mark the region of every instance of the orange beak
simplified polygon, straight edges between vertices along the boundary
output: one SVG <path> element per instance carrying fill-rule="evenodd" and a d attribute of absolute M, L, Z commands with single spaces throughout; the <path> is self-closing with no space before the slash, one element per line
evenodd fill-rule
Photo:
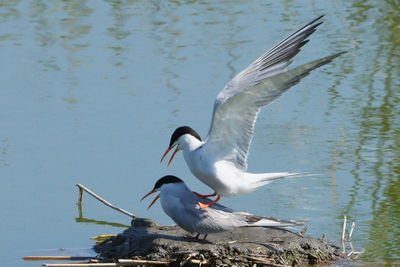
<path fill-rule="evenodd" d="M 171 157 L 169 160 L 167 167 L 168 166 L 169 166 L 173 159 L 175 155 L 178 151 L 179 150 L 177 145 L 172 145 L 174 146 L 169 147 L 165 152 L 162 157 L 160 162 L 164 161 L 163 160 L 170 151 L 176 146 L 176 148 Z"/>
<path fill-rule="evenodd" d="M 157 195 L 150 204 L 147 209 L 149 209 L 160 197 L 160 195 Z M 149 192 L 144 196 L 142 197 L 141 201 L 145 198 L 152 194 L 158 192 L 155 190 L 153 190 Z"/>

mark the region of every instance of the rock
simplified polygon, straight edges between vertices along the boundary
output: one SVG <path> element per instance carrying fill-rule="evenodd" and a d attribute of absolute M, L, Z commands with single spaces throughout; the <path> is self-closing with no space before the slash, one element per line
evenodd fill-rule
<path fill-rule="evenodd" d="M 306 237 L 284 229 L 274 228 L 238 228 L 232 231 L 208 235 L 206 240 L 195 238 L 177 226 L 162 226 L 149 219 L 139 218 L 132 221 L 132 227 L 120 234 L 94 246 L 95 251 L 103 257 L 110 258 L 130 258 L 150 260 L 163 260 L 172 261 L 176 265 L 188 259 L 206 260 L 214 266 L 248 266 L 256 263 L 263 264 L 283 264 L 287 265 L 302 264 L 313 264 L 331 262 L 345 257 L 341 253 L 339 248 L 317 239 Z"/>

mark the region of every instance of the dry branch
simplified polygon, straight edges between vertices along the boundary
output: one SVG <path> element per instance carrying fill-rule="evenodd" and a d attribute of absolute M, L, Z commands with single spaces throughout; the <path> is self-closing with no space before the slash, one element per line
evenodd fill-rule
<path fill-rule="evenodd" d="M 72 261 L 79 260 L 86 260 L 93 259 L 96 257 L 80 256 L 25 256 L 24 255 L 23 260 L 29 261 L 33 261 L 52 260 L 61 260 L 63 261 L 68 260 Z"/>
<path fill-rule="evenodd" d="M 342 232 L 341 241 L 344 242 L 345 240 L 345 234 L 346 230 L 347 218 L 345 215 L 344 218 Z"/>
<path fill-rule="evenodd" d="M 171 263 L 167 261 L 161 261 L 141 260 L 125 259 L 123 260 L 119 260 L 119 262 L 111 263 L 71 263 L 51 264 L 43 264 L 43 266 L 50 267 L 116 267 L 125 266 L 146 265 L 168 265 Z"/>
<path fill-rule="evenodd" d="M 79 195 L 78 204 L 81 205 L 82 203 L 83 195 L 83 191 L 87 192 L 89 194 L 107 206 L 132 218 L 136 218 L 137 216 L 129 212 L 115 206 L 99 196 L 93 192 L 82 185 L 80 184 L 76 184 L 76 185 L 79 189 Z"/>
<path fill-rule="evenodd" d="M 352 237 L 353 232 L 355 228 L 355 222 L 352 222 L 352 223 L 349 235 L 348 236 L 348 240 L 350 241 Z"/>

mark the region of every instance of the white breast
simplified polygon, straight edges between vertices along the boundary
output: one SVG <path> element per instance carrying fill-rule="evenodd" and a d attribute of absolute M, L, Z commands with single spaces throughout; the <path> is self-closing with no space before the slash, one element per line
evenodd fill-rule
<path fill-rule="evenodd" d="M 184 157 L 187 164 L 192 173 L 201 181 L 219 194 L 227 196 L 241 193 L 240 191 L 243 186 L 243 172 L 237 168 L 231 161 L 212 158 L 213 154 L 208 154 L 202 148 L 192 151 L 183 151 Z"/>

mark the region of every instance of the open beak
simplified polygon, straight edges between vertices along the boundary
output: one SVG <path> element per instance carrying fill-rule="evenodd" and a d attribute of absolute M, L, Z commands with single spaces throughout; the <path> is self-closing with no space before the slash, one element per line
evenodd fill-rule
<path fill-rule="evenodd" d="M 162 157 L 160 162 L 164 161 L 163 160 L 170 151 L 176 146 L 176 148 L 169 160 L 167 167 L 168 166 L 169 166 L 173 159 L 175 155 L 178 151 L 179 150 L 177 145 L 172 145 L 174 146 L 170 146 L 165 152 Z"/>
<path fill-rule="evenodd" d="M 147 209 L 149 209 L 160 197 L 160 195 L 157 195 L 150 204 Z M 145 198 L 152 194 L 158 192 L 155 190 L 153 190 L 149 192 L 144 196 L 143 197 L 141 200 L 141 201 Z"/>

